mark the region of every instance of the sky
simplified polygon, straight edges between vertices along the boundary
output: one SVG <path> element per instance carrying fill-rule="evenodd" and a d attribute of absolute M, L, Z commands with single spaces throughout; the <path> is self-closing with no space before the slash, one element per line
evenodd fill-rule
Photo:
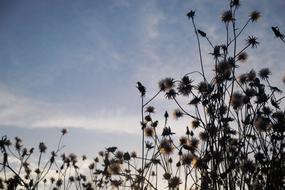
<path fill-rule="evenodd" d="M 116 145 L 124 149 L 136 149 L 139 145 L 140 97 L 135 87 L 137 81 L 141 81 L 147 88 L 147 97 L 157 92 L 157 82 L 162 78 L 169 76 L 177 78 L 188 72 L 199 70 L 199 62 L 195 36 L 191 24 L 185 14 L 190 10 L 195 10 L 197 27 L 205 32 L 214 44 L 219 44 L 223 40 L 224 26 L 220 20 L 221 12 L 227 9 L 227 0 L 144 0 L 31 0 L 0 0 L 0 136 L 5 134 L 10 137 L 21 136 L 29 144 L 35 144 L 40 141 L 45 141 L 52 146 L 61 128 L 69 128 L 69 133 L 65 140 L 67 147 L 67 151 L 74 151 L 81 154 L 94 154 L 110 145 Z M 258 10 L 263 14 L 260 21 L 249 26 L 241 37 L 241 48 L 247 36 L 256 35 L 260 42 L 259 48 L 248 50 L 249 58 L 246 64 L 240 66 L 239 72 L 247 71 L 252 68 L 258 70 L 264 67 L 269 67 L 273 73 L 272 82 L 284 89 L 284 85 L 281 81 L 285 71 L 285 47 L 280 40 L 276 39 L 271 31 L 271 26 L 279 26 L 280 30 L 285 32 L 285 0 L 244 0 L 238 12 L 238 26 L 242 27 L 248 17 L 249 11 Z M 172 108 L 173 104 L 160 96 L 155 103 L 158 107 L 157 114 L 163 114 L 164 110 Z M 211 50 L 205 40 L 201 42 L 206 62 L 205 67 L 208 73 L 212 70 L 212 63 L 208 57 Z M 181 131 L 186 126 L 176 126 Z"/>

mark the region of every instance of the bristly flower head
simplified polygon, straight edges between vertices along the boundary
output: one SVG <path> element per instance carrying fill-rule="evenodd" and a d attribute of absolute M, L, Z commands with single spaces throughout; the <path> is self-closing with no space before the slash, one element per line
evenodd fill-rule
<path fill-rule="evenodd" d="M 174 99 L 177 95 L 177 93 L 174 89 L 170 89 L 167 93 L 166 91 L 165 97 L 168 99 Z"/>
<path fill-rule="evenodd" d="M 177 189 L 181 183 L 181 181 L 179 177 L 173 176 L 175 177 L 170 178 L 168 181 L 168 188 L 171 189 Z"/>
<path fill-rule="evenodd" d="M 195 15 L 195 11 L 192 10 L 187 13 L 187 16 L 190 20 L 190 18 L 193 19 Z"/>
<path fill-rule="evenodd" d="M 259 116 L 259 118 L 258 116 L 254 122 L 254 126 L 258 129 L 256 130 L 262 131 L 266 131 L 268 127 L 270 122 L 269 123 L 269 119 L 261 116 Z"/>
<path fill-rule="evenodd" d="M 155 112 L 155 108 L 152 106 L 148 106 L 145 110 L 145 112 L 152 113 L 154 113 Z"/>
<path fill-rule="evenodd" d="M 45 153 L 45 152 L 47 148 L 48 147 L 44 144 L 46 143 L 40 142 L 39 145 L 39 149 L 41 153 Z"/>
<path fill-rule="evenodd" d="M 252 22 L 256 22 L 260 19 L 261 15 L 260 12 L 256 11 L 254 11 L 249 14 L 250 19 Z"/>
<path fill-rule="evenodd" d="M 182 165 L 186 165 L 190 166 L 194 157 L 193 156 L 192 154 L 188 153 L 187 154 L 183 154 L 181 159 L 182 161 Z"/>
<path fill-rule="evenodd" d="M 194 129 L 198 128 L 200 124 L 199 120 L 193 120 L 192 123 L 192 125 L 191 125 L 193 129 Z"/>
<path fill-rule="evenodd" d="M 247 60 L 248 56 L 249 55 L 245 52 L 243 52 L 239 54 L 237 59 L 242 62 L 245 62 Z"/>
<path fill-rule="evenodd" d="M 241 94 L 237 92 L 233 93 L 233 94 L 231 98 L 231 104 L 233 108 L 234 109 L 236 110 L 242 107 L 244 103 L 244 99 L 245 97 Z"/>
<path fill-rule="evenodd" d="M 271 75 L 271 72 L 268 68 L 264 68 L 260 70 L 259 73 L 258 73 L 261 78 L 261 79 L 266 80 L 264 79 L 268 79 L 269 75 Z"/>
<path fill-rule="evenodd" d="M 215 59 L 216 59 L 221 56 L 220 51 L 220 47 L 222 46 L 215 46 L 213 50 L 213 53 L 209 53 L 215 57 Z"/>
<path fill-rule="evenodd" d="M 66 133 L 68 132 L 66 128 L 63 128 L 61 131 L 62 135 L 68 134 Z"/>
<path fill-rule="evenodd" d="M 147 137 L 153 137 L 154 133 L 154 131 L 152 127 L 146 127 L 144 130 L 146 138 Z"/>
<path fill-rule="evenodd" d="M 159 146 L 159 151 L 160 149 L 161 154 L 165 154 L 168 155 L 172 153 L 174 148 L 172 144 L 171 140 L 167 139 L 162 139 Z"/>
<path fill-rule="evenodd" d="M 175 109 L 173 113 L 173 117 L 176 119 L 181 118 L 183 116 L 183 112 L 180 111 L 180 109 Z"/>
<path fill-rule="evenodd" d="M 229 11 L 224 11 L 221 16 L 221 18 L 222 22 L 227 23 L 234 21 L 235 19 L 233 15 L 231 10 L 227 10 Z"/>
<path fill-rule="evenodd" d="M 172 78 L 168 78 L 170 77 L 163 79 L 159 81 L 159 86 L 160 90 L 165 91 L 170 89 L 174 87 L 174 79 Z"/>
<path fill-rule="evenodd" d="M 242 85 L 246 83 L 248 78 L 248 74 L 241 74 L 238 78 L 238 82 Z"/>
<path fill-rule="evenodd" d="M 184 96 L 189 96 L 190 92 L 191 94 L 192 88 L 193 87 L 191 83 L 193 82 L 191 81 L 193 80 L 189 79 L 189 77 L 185 75 L 181 80 L 180 82 L 179 80 L 179 84 L 177 88 L 178 92 Z"/>
<path fill-rule="evenodd" d="M 252 47 L 250 48 L 256 48 L 257 46 L 258 44 L 259 46 L 259 42 L 258 42 L 256 37 L 252 36 L 248 36 L 248 38 L 246 40 L 247 43 L 245 44 Z"/>

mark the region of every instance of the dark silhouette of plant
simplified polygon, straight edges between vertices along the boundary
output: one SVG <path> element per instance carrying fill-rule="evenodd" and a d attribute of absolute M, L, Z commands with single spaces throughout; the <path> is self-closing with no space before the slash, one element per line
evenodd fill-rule
<path fill-rule="evenodd" d="M 141 128 L 142 136 L 141 157 L 135 152 L 120 151 L 116 146 L 106 147 L 94 160 L 84 156 L 80 158 L 74 154 L 59 154 L 63 147 L 61 142 L 66 130 L 62 131 L 57 149 L 46 158 L 47 146 L 41 142 L 38 147 L 38 154 L 35 154 L 34 148 L 28 149 L 23 147 L 21 139 L 15 138 L 13 143 L 4 136 L 0 142 L 1 157 L 0 166 L 0 189 L 82 189 L 129 189 L 180 189 L 223 190 L 246 189 L 250 190 L 269 189 L 279 190 L 284 189 L 285 156 L 284 149 L 284 131 L 285 127 L 284 94 L 279 88 L 271 84 L 269 78 L 271 71 L 267 68 L 261 69 L 257 72 L 252 70 L 238 76 L 237 70 L 241 62 L 246 62 L 248 55 L 246 51 L 250 48 L 257 48 L 260 42 L 257 37 L 251 35 L 246 38 L 242 47 L 237 45 L 249 24 L 258 21 L 261 15 L 258 11 L 251 12 L 248 19 L 242 27 L 237 27 L 237 12 L 240 7 L 240 0 L 231 0 L 228 9 L 222 13 L 221 20 L 225 27 L 225 39 L 218 43 L 213 43 L 205 31 L 198 29 L 195 20 L 196 13 L 192 10 L 188 12 L 187 16 L 191 21 L 197 41 L 201 71 L 192 71 L 177 79 L 166 77 L 158 82 L 159 90 L 150 98 L 145 87 L 141 82 L 137 82 L 137 86 L 141 100 Z M 191 121 L 191 125 L 187 126 L 185 134 L 180 137 L 173 130 L 169 122 L 171 118 L 168 110 L 163 113 L 163 121 L 159 120 L 154 106 L 156 98 L 162 94 L 167 99 L 174 102 L 177 107 L 173 112 L 173 118 L 177 120 L 183 119 Z M 206 40 L 213 51 L 207 54 L 213 58 L 214 73 L 204 72 L 205 60 L 202 56 L 201 40 Z M 277 37 L 284 41 L 284 36 L 277 27 L 271 27 Z"/>
<path fill-rule="evenodd" d="M 278 38 L 284 42 L 285 44 L 284 35 L 284 34 L 280 32 L 279 28 L 277 25 L 276 27 L 272 27 L 272 30 L 276 38 Z"/>

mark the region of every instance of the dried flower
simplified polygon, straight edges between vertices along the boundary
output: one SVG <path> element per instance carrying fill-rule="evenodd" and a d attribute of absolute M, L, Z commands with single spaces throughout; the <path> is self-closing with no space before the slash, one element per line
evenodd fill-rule
<path fill-rule="evenodd" d="M 237 58 L 239 61 L 244 62 L 247 60 L 248 56 L 249 55 L 245 52 L 243 52 L 239 54 Z"/>
<path fill-rule="evenodd" d="M 153 106 L 148 106 L 145 111 L 146 112 L 150 113 L 154 113 L 155 109 Z"/>
<path fill-rule="evenodd" d="M 188 103 L 191 105 L 196 105 L 200 102 L 200 98 L 196 97 L 195 97 Z"/>
<path fill-rule="evenodd" d="M 259 74 L 260 78 L 264 80 L 269 78 L 267 77 L 272 74 L 271 73 L 271 72 L 268 68 L 264 68 L 260 70 L 258 74 Z"/>
<path fill-rule="evenodd" d="M 260 116 L 256 118 L 254 122 L 254 126 L 260 131 L 266 131 L 270 123 L 269 120 L 270 119 Z"/>
<path fill-rule="evenodd" d="M 248 38 L 246 40 L 246 44 L 247 46 L 251 46 L 251 48 L 256 48 L 257 46 L 258 44 L 259 46 L 259 42 L 257 41 L 257 37 L 252 36 L 248 36 Z"/>
<path fill-rule="evenodd" d="M 191 125 L 193 129 L 195 129 L 199 127 L 200 121 L 198 120 L 193 120 L 192 123 L 192 125 Z"/>
<path fill-rule="evenodd" d="M 196 149 L 198 147 L 199 141 L 197 138 L 192 138 L 189 143 L 189 147 L 190 146 Z"/>
<path fill-rule="evenodd" d="M 242 107 L 244 103 L 244 96 L 241 94 L 237 92 L 233 93 L 233 94 L 231 98 L 231 104 L 233 108 L 234 109 L 236 110 Z"/>
<path fill-rule="evenodd" d="M 169 180 L 171 178 L 171 174 L 169 173 L 164 173 L 163 175 L 164 179 Z"/>
<path fill-rule="evenodd" d="M 172 144 L 171 140 L 167 139 L 162 139 L 160 143 L 159 148 L 161 154 L 165 154 L 168 155 L 172 153 L 174 148 Z"/>
<path fill-rule="evenodd" d="M 187 17 L 190 19 L 191 17 L 193 19 L 195 15 L 195 11 L 192 10 L 187 13 Z"/>
<path fill-rule="evenodd" d="M 182 165 L 186 165 L 190 166 L 192 162 L 193 158 L 193 155 L 189 153 L 185 154 L 183 154 L 181 159 L 182 163 Z"/>
<path fill-rule="evenodd" d="M 145 87 L 140 83 L 142 82 L 137 82 L 137 87 L 141 95 L 141 97 L 145 96 L 146 91 Z"/>
<path fill-rule="evenodd" d="M 191 85 L 192 81 L 193 80 L 190 80 L 188 76 L 184 76 L 179 83 L 179 84 L 177 88 L 179 93 L 183 95 L 184 96 L 189 96 L 190 92 L 191 94 L 192 88 L 193 86 Z"/>
<path fill-rule="evenodd" d="M 200 131 L 199 136 L 202 141 L 207 141 L 208 137 L 208 133 L 204 131 L 205 132 L 201 132 Z"/>
<path fill-rule="evenodd" d="M 177 92 L 173 89 L 170 89 L 165 95 L 166 98 L 169 99 L 173 99 L 177 96 Z"/>
<path fill-rule="evenodd" d="M 221 61 L 217 64 L 216 71 L 219 75 L 229 77 L 231 73 L 233 66 L 229 61 Z"/>
<path fill-rule="evenodd" d="M 121 151 L 117 151 L 115 155 L 116 158 L 120 160 L 122 160 L 124 155 L 125 154 Z"/>
<path fill-rule="evenodd" d="M 42 142 L 40 142 L 39 145 L 39 150 L 41 153 L 45 153 L 45 152 L 47 148 L 47 146 Z"/>
<path fill-rule="evenodd" d="M 152 121 L 152 119 L 150 115 L 146 115 L 145 118 L 146 123 Z"/>
<path fill-rule="evenodd" d="M 62 185 L 63 181 L 63 180 L 59 178 L 56 182 L 56 186 L 59 187 Z"/>
<path fill-rule="evenodd" d="M 189 143 L 189 139 L 186 137 L 182 137 L 178 140 L 180 141 L 180 145 L 188 145 Z"/>
<path fill-rule="evenodd" d="M 249 16 L 251 21 L 254 22 L 258 21 L 259 20 L 261 16 L 260 12 L 256 11 L 254 11 L 250 13 Z"/>
<path fill-rule="evenodd" d="M 209 53 L 215 57 L 215 59 L 216 59 L 221 56 L 220 51 L 220 46 L 215 46 L 213 50 L 213 53 Z"/>
<path fill-rule="evenodd" d="M 224 11 L 221 16 L 222 23 L 223 22 L 228 23 L 234 21 L 235 19 L 234 18 L 231 10 L 227 10 L 229 11 Z"/>
<path fill-rule="evenodd" d="M 159 86 L 160 90 L 165 91 L 170 89 L 174 87 L 174 79 L 172 78 L 168 78 L 170 77 L 163 79 L 159 81 Z"/>
<path fill-rule="evenodd" d="M 177 119 L 183 116 L 183 112 L 180 111 L 180 109 L 175 109 L 173 113 L 173 116 L 176 120 Z"/>
<path fill-rule="evenodd" d="M 68 134 L 66 133 L 68 132 L 66 128 L 63 128 L 61 131 L 62 135 Z"/>
<path fill-rule="evenodd" d="M 200 93 L 203 95 L 207 95 L 207 94 L 211 93 L 212 89 L 211 85 L 206 82 L 203 81 L 201 82 L 197 85 L 197 89 L 199 92 Z"/>
<path fill-rule="evenodd" d="M 256 72 L 252 69 L 248 74 L 247 77 L 248 75 L 248 80 L 251 81 L 255 80 L 256 76 Z"/>
<path fill-rule="evenodd" d="M 170 178 L 168 182 L 168 185 L 169 189 L 177 189 L 181 183 L 181 181 L 179 177 L 173 176 L 175 177 Z"/>
<path fill-rule="evenodd" d="M 115 161 L 113 161 L 108 167 L 108 172 L 111 174 L 119 174 L 121 171 L 121 166 L 119 162 Z"/>
<path fill-rule="evenodd" d="M 238 78 L 239 83 L 243 85 L 244 84 L 247 82 L 248 76 L 247 74 L 241 74 Z"/>
<path fill-rule="evenodd" d="M 154 135 L 154 131 L 152 127 L 146 127 L 144 130 L 145 136 L 148 137 L 153 137 Z"/>
<path fill-rule="evenodd" d="M 137 153 L 134 151 L 130 153 L 130 155 L 132 158 L 136 158 L 137 157 Z"/>

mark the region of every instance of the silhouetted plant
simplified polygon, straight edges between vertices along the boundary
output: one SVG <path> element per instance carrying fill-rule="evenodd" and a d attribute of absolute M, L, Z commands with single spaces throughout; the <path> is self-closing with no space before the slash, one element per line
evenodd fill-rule
<path fill-rule="evenodd" d="M 191 71 L 178 79 L 167 77 L 159 81 L 157 92 L 151 97 L 147 96 L 146 89 L 142 82 L 137 82 L 141 100 L 141 128 L 142 136 L 141 157 L 135 152 L 120 151 L 116 146 L 108 147 L 102 151 L 94 159 L 90 159 L 85 156 L 79 157 L 74 154 L 67 155 L 60 152 L 63 147 L 61 143 L 63 135 L 68 131 L 63 130 L 56 150 L 51 152 L 50 156 L 46 157 L 47 146 L 42 142 L 38 145 L 38 154 L 35 154 L 34 148 L 28 149 L 23 147 L 22 140 L 17 138 L 12 142 L 4 136 L 0 142 L 1 155 L 0 167 L 1 165 L 0 189 L 27 189 L 31 190 L 40 189 L 108 189 L 112 188 L 119 189 L 195 189 L 207 190 L 228 189 L 249 189 L 284 189 L 284 173 L 285 169 L 284 156 L 284 145 L 285 111 L 282 102 L 284 93 L 277 87 L 272 85 L 269 80 L 271 72 L 268 68 L 261 69 L 257 72 L 253 70 L 237 76 L 237 70 L 241 62 L 246 62 L 248 57 L 246 51 L 250 48 L 257 48 L 260 42 L 256 36 L 249 36 L 245 39 L 245 43 L 242 47 L 238 47 L 238 41 L 250 23 L 257 22 L 261 15 L 257 10 L 250 13 L 248 19 L 242 27 L 237 27 L 237 12 L 240 5 L 240 0 L 230 0 L 228 9 L 222 13 L 221 20 L 225 27 L 225 40 L 218 43 L 213 43 L 205 31 L 198 29 L 195 20 L 196 13 L 192 10 L 186 14 L 193 26 L 197 41 L 201 71 Z M 184 119 L 192 121 L 186 128 L 185 134 L 180 137 L 173 130 L 169 123 L 170 117 L 169 110 L 163 113 L 163 122 L 156 118 L 159 113 L 155 113 L 154 101 L 162 93 L 166 99 L 174 102 L 177 106 L 172 115 L 177 120 Z M 200 41 L 205 39 L 212 49 L 209 55 L 213 59 L 214 72 L 207 75 L 204 69 L 206 59 L 203 59 Z M 277 27 L 271 27 L 277 37 L 284 41 L 284 36 Z M 193 78 L 201 77 L 200 81 L 194 81 Z"/>

